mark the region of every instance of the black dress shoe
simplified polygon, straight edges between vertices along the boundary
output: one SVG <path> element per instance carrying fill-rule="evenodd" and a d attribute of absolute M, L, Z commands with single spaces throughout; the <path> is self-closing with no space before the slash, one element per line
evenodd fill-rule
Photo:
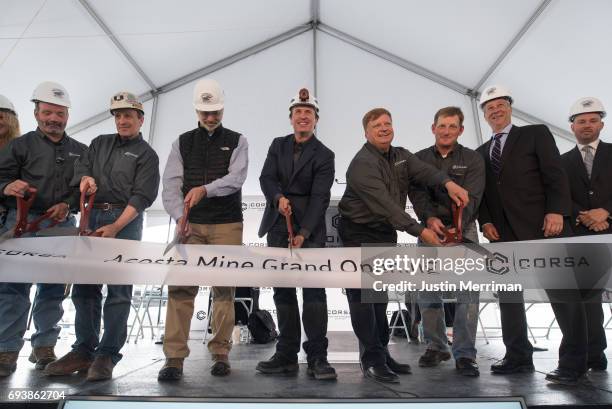
<path fill-rule="evenodd" d="M 505 358 L 491 365 L 491 372 L 495 374 L 502 374 L 525 373 L 530 373 L 535 371 L 535 369 L 532 361 L 522 361 L 512 360 Z"/>
<path fill-rule="evenodd" d="M 593 371 L 606 371 L 608 362 L 607 363 L 607 359 L 605 356 L 595 361 L 589 361 L 587 364 L 588 369 L 592 370 Z"/>
<path fill-rule="evenodd" d="M 373 380 L 385 383 L 399 383 L 399 376 L 394 372 L 385 364 L 379 365 L 371 366 L 367 367 L 363 372 L 365 377 L 373 379 Z"/>
<path fill-rule="evenodd" d="M 258 371 L 265 374 L 296 374 L 299 370 L 299 366 L 297 362 L 297 356 L 294 360 L 286 357 L 276 352 L 269 360 L 265 361 L 261 361 L 257 364 L 256 369 Z"/>
<path fill-rule="evenodd" d="M 479 369 L 477 364 L 474 360 L 467 358 L 460 358 L 456 360 L 456 369 L 460 375 L 464 376 L 477 377 L 480 375 Z"/>
<path fill-rule="evenodd" d="M 387 355 L 386 359 L 386 363 L 390 370 L 396 373 L 397 374 L 410 374 L 412 373 L 411 368 L 409 364 L 404 364 L 400 363 L 394 359 L 389 355 Z"/>
<path fill-rule="evenodd" d="M 570 386 L 574 386 L 578 384 L 586 378 L 584 373 L 580 373 L 572 370 L 558 367 L 558 368 L 547 374 L 545 378 L 548 381 L 552 383 Z"/>

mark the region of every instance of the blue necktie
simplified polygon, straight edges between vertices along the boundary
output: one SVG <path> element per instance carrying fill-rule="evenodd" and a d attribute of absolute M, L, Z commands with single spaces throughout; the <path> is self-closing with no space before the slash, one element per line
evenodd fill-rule
<path fill-rule="evenodd" d="M 501 160 L 501 137 L 505 134 L 499 133 L 494 136 L 494 143 L 493 148 L 491 154 L 491 166 L 493 171 L 495 175 L 499 175 L 501 168 L 502 163 Z"/>

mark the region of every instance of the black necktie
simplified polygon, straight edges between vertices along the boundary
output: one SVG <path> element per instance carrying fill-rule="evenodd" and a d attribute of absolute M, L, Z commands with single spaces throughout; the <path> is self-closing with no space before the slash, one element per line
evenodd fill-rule
<path fill-rule="evenodd" d="M 502 163 L 501 160 L 501 137 L 505 134 L 499 133 L 494 136 L 494 143 L 493 148 L 491 154 L 491 165 L 493 172 L 497 175 L 499 175 L 501 168 Z"/>

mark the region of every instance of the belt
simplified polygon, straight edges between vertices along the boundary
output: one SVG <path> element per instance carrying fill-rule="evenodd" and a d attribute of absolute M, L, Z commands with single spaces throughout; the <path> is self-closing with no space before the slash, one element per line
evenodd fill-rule
<path fill-rule="evenodd" d="M 104 211 L 108 211 L 118 209 L 122 209 L 126 207 L 127 206 L 123 204 L 103 203 L 94 203 L 93 206 L 94 209 L 99 209 Z"/>

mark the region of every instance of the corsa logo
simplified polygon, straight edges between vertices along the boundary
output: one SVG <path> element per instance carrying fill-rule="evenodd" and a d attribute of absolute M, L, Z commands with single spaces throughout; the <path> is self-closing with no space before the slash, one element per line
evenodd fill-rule
<path fill-rule="evenodd" d="M 488 257 L 486 260 L 486 270 L 491 273 L 499 275 L 504 275 L 510 271 L 508 264 L 509 260 L 508 257 L 503 254 L 497 252 L 493 252 L 493 257 Z"/>

